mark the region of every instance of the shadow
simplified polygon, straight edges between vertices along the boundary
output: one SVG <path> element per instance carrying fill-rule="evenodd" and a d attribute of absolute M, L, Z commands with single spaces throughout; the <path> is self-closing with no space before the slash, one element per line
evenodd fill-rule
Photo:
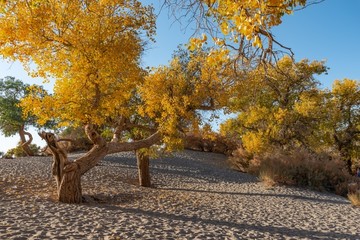
<path fill-rule="evenodd" d="M 171 156 L 157 159 L 153 159 L 150 163 L 150 170 L 154 179 L 156 179 L 158 175 L 167 175 L 180 177 L 184 183 L 195 183 L 199 184 L 199 180 L 209 183 L 234 183 L 239 185 L 249 183 L 258 183 L 259 181 L 257 177 L 249 174 L 236 171 L 229 167 L 226 162 L 227 158 L 225 155 L 212 153 L 199 152 L 188 150 L 181 152 L 175 153 Z M 154 182 L 157 188 L 165 190 L 176 190 L 192 192 L 202 192 L 235 195 L 273 197 L 277 197 L 295 199 L 306 201 L 313 201 L 322 203 L 341 204 L 349 204 L 345 200 L 327 199 L 316 198 L 312 197 L 302 196 L 304 189 L 295 187 L 287 186 L 287 188 L 292 188 L 300 194 L 291 195 L 276 193 L 257 193 L 225 192 L 214 192 L 203 190 L 167 188 L 167 186 Z M 105 161 L 120 163 L 125 168 L 133 168 L 136 172 L 136 159 L 134 154 L 126 154 L 124 158 L 118 155 L 106 157 Z"/>
<path fill-rule="evenodd" d="M 174 188 L 165 188 L 159 187 L 159 189 L 167 191 L 180 191 L 198 193 L 202 193 L 219 194 L 223 195 L 244 196 L 250 196 L 271 197 L 288 198 L 290 199 L 307 201 L 323 203 L 338 204 L 342 204 L 349 205 L 349 203 L 345 201 L 338 200 L 322 199 L 303 196 L 297 195 L 284 194 L 274 193 L 275 194 L 267 193 L 252 193 L 232 192 L 224 192 L 218 191 L 200 190 L 186 189 Z"/>
<path fill-rule="evenodd" d="M 130 194 L 124 193 L 112 195 L 113 194 L 104 194 L 101 193 L 97 194 L 91 194 L 93 195 L 84 194 L 82 197 L 82 204 L 91 206 L 96 205 L 97 207 L 110 208 L 114 210 L 119 208 L 115 205 L 118 205 L 128 203 L 132 203 L 139 200 L 143 198 L 144 197 L 140 194 Z"/>
<path fill-rule="evenodd" d="M 172 175 L 198 180 L 202 180 L 211 183 L 227 182 L 232 183 L 247 183 L 258 182 L 257 177 L 230 169 L 226 162 L 227 158 L 225 155 L 216 153 L 199 152 L 188 150 L 175 153 L 171 156 L 155 159 L 151 159 L 150 164 L 150 170 L 153 175 L 159 174 Z M 137 168 L 136 163 L 136 158 L 134 154 L 127 154 L 123 156 L 120 154 L 106 156 L 104 160 L 105 161 L 121 164 L 123 168 L 135 169 Z"/>
<path fill-rule="evenodd" d="M 170 221 L 178 220 L 177 221 L 191 222 L 195 224 L 200 222 L 209 225 L 213 225 L 221 228 L 222 227 L 234 228 L 238 229 L 242 231 L 253 231 L 265 233 L 269 233 L 271 235 L 284 236 L 296 238 L 308 238 L 315 239 L 319 238 L 326 239 L 360 239 L 355 235 L 345 233 L 331 232 L 323 232 L 312 230 L 308 230 L 300 229 L 278 226 L 272 226 L 254 225 L 246 223 L 229 222 L 229 221 L 210 219 L 203 218 L 196 216 L 187 216 L 168 213 L 151 211 L 139 209 L 115 207 L 113 206 L 102 206 L 108 210 L 118 210 L 125 213 L 136 215 L 140 214 L 148 217 L 156 219 L 160 218 L 167 219 Z"/>

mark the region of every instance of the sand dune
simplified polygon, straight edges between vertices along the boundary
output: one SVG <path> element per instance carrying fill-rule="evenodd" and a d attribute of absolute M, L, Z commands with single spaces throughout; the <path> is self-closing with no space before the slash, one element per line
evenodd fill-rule
<path fill-rule="evenodd" d="M 225 163 L 226 157 L 219 154 L 184 151 L 173 156 L 151 161 L 152 182 L 155 188 L 143 188 L 136 185 L 137 174 L 134 155 L 130 153 L 115 154 L 107 157 L 99 165 L 83 176 L 82 180 L 84 197 L 88 202 L 78 205 L 63 204 L 54 201 L 55 183 L 50 174 L 51 158 L 47 157 L 27 158 L 8 160 L 0 159 L 0 239 L 184 239 L 360 239 L 360 208 L 353 207 L 346 198 L 327 193 L 322 193 L 299 188 L 279 187 L 268 189 L 253 176 L 228 169 Z"/>

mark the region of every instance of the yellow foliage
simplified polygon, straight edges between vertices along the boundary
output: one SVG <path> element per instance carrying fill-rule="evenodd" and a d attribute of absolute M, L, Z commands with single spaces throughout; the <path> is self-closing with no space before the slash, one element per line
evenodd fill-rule
<path fill-rule="evenodd" d="M 303 116 L 307 117 L 311 117 L 319 114 L 320 108 L 323 103 L 322 102 L 322 95 L 320 91 L 319 93 L 321 94 L 314 94 L 302 93 L 300 96 L 300 101 L 296 102 L 294 106 L 295 111 Z"/>
<path fill-rule="evenodd" d="M 188 44 L 188 48 L 190 51 L 194 51 L 198 49 L 202 49 L 200 48 L 205 44 L 207 40 L 207 36 L 204 34 L 203 33 L 202 38 L 192 38 L 190 39 Z"/>
<path fill-rule="evenodd" d="M 333 84 L 332 91 L 335 95 L 342 96 L 340 97 L 346 98 L 350 101 L 354 101 L 358 100 L 356 92 L 358 92 L 360 88 L 360 82 L 355 80 L 347 79 L 346 78 L 342 80 L 335 80 Z"/>
<path fill-rule="evenodd" d="M 230 102 L 233 104 L 232 109 L 240 112 L 238 118 L 223 126 L 227 129 L 229 124 L 236 127 L 237 134 L 240 134 L 244 148 L 251 153 L 260 153 L 273 147 L 271 145 L 286 146 L 296 146 L 305 142 L 309 141 L 308 137 L 316 120 L 315 116 L 320 116 L 319 104 L 321 104 L 323 95 L 316 89 L 317 84 L 312 75 L 319 74 L 327 70 L 323 62 L 303 60 L 296 63 L 289 57 L 284 57 L 277 62 L 276 66 L 266 68 L 260 67 L 248 73 L 243 81 L 237 83 L 235 94 L 239 97 Z"/>
<path fill-rule="evenodd" d="M 54 94 L 42 98 L 35 94 L 24 100 L 22 104 L 27 111 L 31 111 L 38 116 L 41 123 L 50 119 L 60 119 L 64 122 L 103 124 L 109 116 L 129 115 L 129 103 L 137 84 L 141 83 L 144 73 L 139 66 L 140 56 L 143 50 L 140 32 L 145 34 L 151 39 L 155 32 L 155 18 L 152 7 L 143 6 L 138 0 L 126 0 L 122 1 L 112 0 L 90 0 L 86 1 L 76 0 L 56 0 L 52 1 L 21 0 L 17 1 L 7 1 L 2 4 L 2 15 L 0 19 L 0 54 L 6 58 L 20 60 L 32 75 L 47 78 L 55 78 Z M 34 63 L 37 68 L 31 73 L 29 65 Z"/>
<path fill-rule="evenodd" d="M 197 110 L 214 110 L 223 107 L 226 103 L 229 90 L 231 86 L 231 79 L 228 73 L 229 69 L 224 66 L 227 62 L 226 53 L 222 50 L 207 52 L 198 49 L 194 52 L 190 51 L 186 60 L 175 57 L 168 67 L 160 67 L 152 71 L 149 75 L 145 77 L 144 83 L 138 88 L 141 98 L 145 103 L 139 107 L 139 113 L 144 117 L 149 117 L 155 121 L 163 133 L 175 136 L 179 135 L 179 130 L 191 124 L 196 124 L 192 128 L 196 130 L 201 122 L 201 117 Z"/>
<path fill-rule="evenodd" d="M 274 26 L 281 24 L 281 18 L 285 15 L 292 14 L 294 8 L 298 6 L 303 6 L 306 4 L 306 0 L 269 0 L 265 1 L 251 0 L 241 1 L 219 0 L 215 1 L 201 0 L 209 9 L 208 14 L 215 18 L 218 23 L 220 29 L 224 35 L 231 35 L 235 42 L 241 37 L 244 36 L 247 40 L 252 41 L 253 46 L 262 48 L 262 41 L 260 36 L 264 34 L 263 30 L 267 32 Z"/>
<path fill-rule="evenodd" d="M 274 120 L 278 123 L 280 124 L 284 122 L 289 116 L 289 111 L 286 109 L 278 108 L 280 109 L 274 110 Z"/>
<path fill-rule="evenodd" d="M 261 132 L 249 132 L 245 133 L 242 137 L 243 145 L 246 150 L 251 153 L 259 153 L 264 152 L 267 147 L 268 142 L 267 139 L 269 139 L 265 137 L 263 132 L 259 131 Z"/>

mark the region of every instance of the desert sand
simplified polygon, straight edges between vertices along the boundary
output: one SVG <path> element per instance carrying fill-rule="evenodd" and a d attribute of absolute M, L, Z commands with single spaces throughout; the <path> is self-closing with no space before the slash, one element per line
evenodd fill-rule
<path fill-rule="evenodd" d="M 353 207 L 346 198 L 325 192 L 318 192 L 306 189 L 281 186 L 268 188 L 255 177 L 232 170 L 226 165 L 226 157 L 220 154 L 185 151 L 167 157 L 151 160 L 151 169 L 153 188 L 144 188 L 137 185 L 137 172 L 134 154 L 126 153 L 109 155 L 97 166 L 82 177 L 82 186 L 85 203 L 74 205 L 60 203 L 55 201 L 55 182 L 51 175 L 51 157 L 38 157 L 0 160 L 0 239 L 360 239 L 360 208 Z"/>

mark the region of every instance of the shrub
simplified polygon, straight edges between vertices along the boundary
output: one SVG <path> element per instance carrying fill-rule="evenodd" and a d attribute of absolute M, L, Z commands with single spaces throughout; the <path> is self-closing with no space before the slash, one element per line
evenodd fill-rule
<path fill-rule="evenodd" d="M 27 155 L 24 151 L 20 144 L 16 147 L 8 150 L 3 157 L 5 158 L 20 157 L 26 157 Z M 39 155 L 40 147 L 39 147 L 35 144 L 30 144 L 29 146 L 32 151 L 34 154 L 35 155 Z"/>
<path fill-rule="evenodd" d="M 202 133 L 195 133 L 191 132 L 186 134 L 184 141 L 184 148 L 193 150 L 198 151 L 210 152 L 221 153 L 228 155 L 230 155 L 237 148 L 238 144 L 234 141 L 233 141 L 229 138 L 222 136 L 219 134 L 212 132 L 211 135 Z"/>
<path fill-rule="evenodd" d="M 345 196 L 347 192 L 347 183 L 352 177 L 346 172 L 344 162 L 337 158 L 332 158 L 324 154 L 309 153 L 306 149 L 296 149 L 287 154 L 281 151 L 277 152 L 274 154 L 265 156 L 260 162 L 260 173 L 272 176 L 274 182 L 291 185 L 302 186 L 308 186 L 317 190 L 324 190 L 337 193 L 337 194 Z"/>
<path fill-rule="evenodd" d="M 247 172 L 255 174 L 268 185 L 280 184 L 298 186 L 310 187 L 317 190 L 333 192 L 346 197 L 347 191 L 347 184 L 352 177 L 346 172 L 344 162 L 337 157 L 332 157 L 327 154 L 321 154 L 311 153 L 307 150 L 302 148 L 297 148 L 291 151 L 287 151 L 275 149 L 270 153 L 267 153 L 261 156 L 257 156 L 246 162 L 246 153 L 242 153 L 241 158 L 238 156 L 232 162 L 242 163 L 242 167 L 247 165 Z M 243 159 L 242 161 L 238 159 Z"/>
<path fill-rule="evenodd" d="M 360 206 L 360 191 L 358 191 L 355 193 L 348 194 L 348 198 L 353 205 L 356 206 Z"/>
<path fill-rule="evenodd" d="M 239 147 L 239 148 L 233 151 L 231 155 L 228 159 L 228 162 L 231 167 L 232 168 L 239 171 L 244 172 L 252 172 L 250 169 L 250 162 L 252 161 L 254 162 L 255 161 L 254 156 L 255 155 L 251 154 L 241 147 Z"/>

